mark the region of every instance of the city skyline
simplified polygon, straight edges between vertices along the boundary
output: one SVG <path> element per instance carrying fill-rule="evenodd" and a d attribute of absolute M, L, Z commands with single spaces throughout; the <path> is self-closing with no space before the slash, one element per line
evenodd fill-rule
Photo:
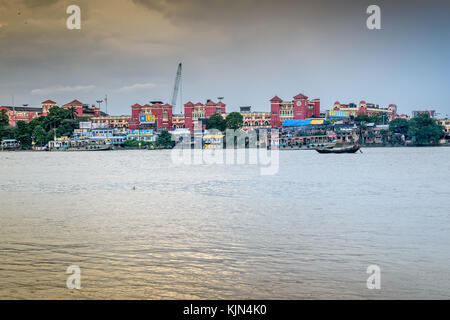
<path fill-rule="evenodd" d="M 0 105 L 9 105 L 13 93 L 16 105 L 39 106 L 42 101 L 51 99 L 63 104 L 76 99 L 91 105 L 108 94 L 108 113 L 113 114 L 128 114 L 130 105 L 158 100 L 170 103 L 177 63 L 183 61 L 183 101 L 203 102 L 222 96 L 230 111 L 238 111 L 239 106 L 251 105 L 254 111 L 266 111 L 274 94 L 290 101 L 294 93 L 301 92 L 312 99 L 320 97 L 323 110 L 331 109 L 335 101 L 343 103 L 366 101 L 385 107 L 392 103 L 397 105 L 400 113 L 409 113 L 418 109 L 435 109 L 444 116 L 450 113 L 447 70 L 450 66 L 448 42 L 442 40 L 448 30 L 449 5 L 443 1 L 431 1 L 427 4 L 380 1 L 382 30 L 368 30 L 366 25 L 368 1 L 344 1 L 339 4 L 330 4 L 320 0 L 312 4 L 295 1 L 281 1 L 276 4 L 267 1 L 230 3 L 225 1 L 195 2 L 130 0 L 112 4 L 106 1 L 45 1 L 15 0 L 0 2 L 0 65 L 2 72 L 0 79 Z M 82 30 L 67 30 L 65 23 L 68 16 L 65 10 L 70 3 L 81 7 Z M 179 101 L 175 112 L 180 113 Z"/>

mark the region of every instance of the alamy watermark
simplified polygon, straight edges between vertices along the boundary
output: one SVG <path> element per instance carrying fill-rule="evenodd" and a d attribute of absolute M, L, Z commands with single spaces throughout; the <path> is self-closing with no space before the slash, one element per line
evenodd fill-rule
<path fill-rule="evenodd" d="M 66 273 L 71 275 L 67 278 L 66 285 L 69 290 L 75 290 L 73 289 L 80 290 L 81 288 L 81 268 L 76 265 L 72 265 L 67 268 Z"/>
<path fill-rule="evenodd" d="M 224 134 L 217 130 L 210 130 L 205 134 L 200 130 L 194 132 L 194 142 L 189 131 L 181 134 L 173 134 L 172 139 L 176 142 L 176 146 L 172 150 L 171 156 L 173 164 L 188 165 L 254 165 L 259 167 L 261 175 L 274 175 L 278 173 L 279 169 L 279 131 L 276 129 L 267 130 L 265 129 L 244 131 L 240 130 L 232 130 L 228 129 Z"/>
<path fill-rule="evenodd" d="M 66 12 L 66 13 L 70 15 L 67 19 L 66 22 L 67 29 L 72 30 L 80 30 L 81 28 L 81 10 L 79 6 L 77 5 L 71 5 L 67 7 Z"/>
<path fill-rule="evenodd" d="M 381 270 L 379 266 L 377 265 L 369 265 L 367 268 L 366 273 L 370 274 L 370 275 L 367 280 L 366 284 L 368 289 L 370 290 L 374 290 L 375 289 L 380 290 L 381 288 Z"/>
<path fill-rule="evenodd" d="M 377 5 L 371 5 L 367 8 L 366 13 L 371 15 L 367 18 L 366 24 L 368 29 L 371 30 L 380 30 L 381 28 L 381 8 Z"/>

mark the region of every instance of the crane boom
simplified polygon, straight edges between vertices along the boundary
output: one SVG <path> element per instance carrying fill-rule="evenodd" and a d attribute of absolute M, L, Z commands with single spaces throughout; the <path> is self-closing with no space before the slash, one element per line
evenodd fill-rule
<path fill-rule="evenodd" d="M 179 63 L 177 71 L 176 76 L 173 93 L 172 98 L 172 106 L 175 111 L 176 108 L 176 102 L 180 85 L 182 70 L 182 63 Z"/>

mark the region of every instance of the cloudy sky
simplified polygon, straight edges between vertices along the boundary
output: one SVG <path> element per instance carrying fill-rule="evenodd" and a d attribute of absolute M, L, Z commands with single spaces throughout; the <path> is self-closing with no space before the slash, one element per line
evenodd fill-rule
<path fill-rule="evenodd" d="M 238 106 L 249 105 L 259 111 L 269 111 L 269 99 L 275 95 L 288 99 L 301 92 L 312 98 L 322 98 L 322 109 L 330 108 L 334 102 L 358 102 L 363 99 L 383 106 L 395 102 L 404 114 L 416 109 L 434 108 L 443 115 L 450 114 L 450 6 L 447 0 L 414 1 L 352 0 L 331 1 L 257 0 L 0 0 L 0 105 L 10 105 L 12 93 L 16 104 L 39 105 L 42 100 L 52 99 L 61 104 L 77 99 L 91 104 L 108 93 L 110 114 L 128 114 L 132 104 L 158 100 L 170 102 L 178 62 L 183 61 L 183 102 L 190 100 L 197 102 L 224 96 L 229 110 L 238 110 Z M 371 3 L 381 6 L 382 30 L 368 30 L 366 26 L 366 9 Z M 81 6 L 82 30 L 68 30 L 66 9 L 71 3 Z"/>

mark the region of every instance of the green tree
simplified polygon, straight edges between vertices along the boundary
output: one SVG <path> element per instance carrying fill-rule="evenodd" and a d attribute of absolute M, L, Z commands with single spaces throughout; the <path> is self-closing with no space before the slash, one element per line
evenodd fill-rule
<path fill-rule="evenodd" d="M 413 118 L 409 121 L 408 136 L 412 138 L 414 144 L 419 145 L 437 145 L 440 139 L 444 136 L 445 132 L 443 127 L 437 123 L 435 119 L 431 118 L 429 114 L 425 113 L 424 114 L 420 114 Z"/>
<path fill-rule="evenodd" d="M 402 139 L 400 134 L 397 134 L 393 133 L 390 140 L 390 144 L 393 145 L 404 145 L 404 141 Z"/>
<path fill-rule="evenodd" d="M 358 122 L 372 123 L 379 124 L 377 125 L 383 124 L 384 120 L 383 117 L 385 116 L 381 116 L 375 113 L 373 114 L 359 114 L 353 119 Z"/>
<path fill-rule="evenodd" d="M 38 125 L 34 128 L 33 132 L 33 136 L 35 140 L 35 142 L 41 146 L 46 143 L 47 143 L 47 133 L 42 126 Z"/>
<path fill-rule="evenodd" d="M 24 121 L 17 121 L 14 130 L 14 135 L 15 139 L 19 141 L 21 144 L 21 148 L 23 149 L 27 149 L 31 148 L 31 143 L 32 141 L 31 136 L 31 132 L 30 127 L 28 123 Z"/>
<path fill-rule="evenodd" d="M 9 124 L 9 117 L 7 113 L 7 110 L 3 109 L 1 110 L 0 111 L 0 127 L 4 126 L 8 126 Z"/>
<path fill-rule="evenodd" d="M 227 129 L 231 129 L 236 130 L 242 128 L 243 124 L 243 116 L 238 112 L 230 112 L 232 113 L 228 114 L 225 120 Z"/>
<path fill-rule="evenodd" d="M 396 118 L 389 123 L 389 130 L 395 134 L 407 135 L 408 134 L 408 130 L 409 124 L 408 120 L 403 118 Z"/>
<path fill-rule="evenodd" d="M 10 126 L 0 126 L 0 142 L 1 140 L 10 139 L 14 139 L 14 128 Z"/>
<path fill-rule="evenodd" d="M 70 108 L 66 110 L 68 111 L 67 115 L 69 119 L 75 119 L 77 118 L 77 114 L 76 109 L 75 107 L 70 107 Z"/>
<path fill-rule="evenodd" d="M 206 122 L 206 129 L 210 130 L 211 129 L 216 129 L 220 131 L 225 131 L 225 130 L 227 126 L 225 119 L 219 113 L 215 113 L 208 118 Z"/>
<path fill-rule="evenodd" d="M 156 140 L 156 144 L 158 147 L 169 148 L 173 148 L 175 144 L 175 141 L 172 140 L 172 136 L 171 135 L 167 130 L 163 130 L 158 136 Z"/>

